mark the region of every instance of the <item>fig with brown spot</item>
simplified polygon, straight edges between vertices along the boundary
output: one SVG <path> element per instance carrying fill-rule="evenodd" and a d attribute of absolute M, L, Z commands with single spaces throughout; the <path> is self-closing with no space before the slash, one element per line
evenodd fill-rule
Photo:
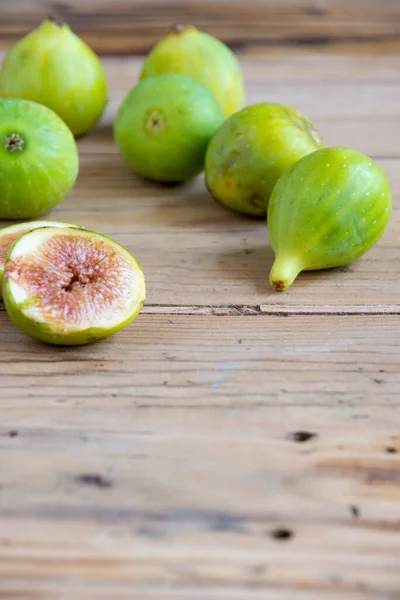
<path fill-rule="evenodd" d="M 301 158 L 324 145 L 321 135 L 313 124 L 301 113 L 290 107 L 274 103 L 260 103 L 243 109 L 227 119 L 218 130 L 208 146 L 205 163 L 206 183 L 211 194 L 218 201 L 237 212 L 255 217 L 265 217 L 272 191 L 279 178 L 287 169 Z"/>

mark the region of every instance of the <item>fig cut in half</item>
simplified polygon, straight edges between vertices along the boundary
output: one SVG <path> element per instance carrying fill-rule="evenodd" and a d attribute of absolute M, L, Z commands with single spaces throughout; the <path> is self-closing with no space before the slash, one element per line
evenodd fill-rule
<path fill-rule="evenodd" d="M 130 323 L 140 311 L 145 300 L 145 282 L 142 270 L 131 254 L 114 241 L 102 235 L 84 230 L 68 228 L 63 229 L 47 227 L 29 232 L 22 236 L 13 244 L 6 261 L 3 282 L 3 293 L 6 309 L 11 319 L 23 332 L 40 341 L 60 345 L 77 345 L 89 343 L 110 336 Z"/>
<path fill-rule="evenodd" d="M 33 221 L 18 224 L 6 227 L 0 230 L 0 300 L 2 297 L 2 292 L 1 292 L 5 261 L 8 253 L 12 245 L 19 237 L 28 232 L 38 228 L 45 227 L 66 228 L 64 227 L 76 228 L 80 228 L 80 226 L 76 225 L 52 221 Z"/>

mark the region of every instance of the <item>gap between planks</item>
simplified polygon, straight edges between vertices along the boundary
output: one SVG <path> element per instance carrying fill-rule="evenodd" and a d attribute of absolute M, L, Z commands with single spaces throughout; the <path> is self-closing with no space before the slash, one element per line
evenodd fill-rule
<path fill-rule="evenodd" d="M 279 304 L 268 304 L 266 305 L 212 305 L 208 306 L 196 305 L 187 306 L 167 305 L 148 305 L 143 308 L 142 312 L 146 314 L 167 314 L 219 316 L 252 315 L 258 316 L 263 315 L 275 315 L 279 316 L 286 315 L 369 315 L 395 315 L 400 314 L 400 305 L 331 305 L 315 306 L 317 305 L 290 306 Z"/>
<path fill-rule="evenodd" d="M 141 312 L 145 314 L 176 315 L 232 316 L 279 316 L 296 315 L 300 316 L 321 315 L 325 316 L 370 315 L 396 315 L 400 314 L 400 305 L 386 305 L 382 304 L 374 305 L 304 305 L 302 306 L 294 305 L 269 304 L 263 305 L 162 305 L 150 304 L 144 306 Z M 5 306 L 0 299 L 0 312 L 5 310 Z"/>

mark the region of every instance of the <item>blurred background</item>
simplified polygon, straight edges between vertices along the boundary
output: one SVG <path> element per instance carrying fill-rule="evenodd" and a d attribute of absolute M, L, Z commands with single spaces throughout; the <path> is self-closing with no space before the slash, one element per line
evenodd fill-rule
<path fill-rule="evenodd" d="M 0 50 L 6 48 L 37 25 L 45 17 L 56 14 L 68 22 L 72 29 L 101 54 L 145 54 L 173 23 L 191 23 L 226 42 L 234 50 L 249 53 L 265 51 L 271 48 L 314 46 L 330 46 L 336 49 L 353 50 L 355 46 L 361 51 L 378 52 L 383 48 L 396 49 L 400 47 L 400 0 L 171 0 L 68 0 L 62 1 L 40 0 L 0 0 Z"/>

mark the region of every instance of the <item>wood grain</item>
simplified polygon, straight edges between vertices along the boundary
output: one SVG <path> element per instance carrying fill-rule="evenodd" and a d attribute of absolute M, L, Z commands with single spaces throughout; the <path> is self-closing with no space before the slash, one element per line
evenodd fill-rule
<path fill-rule="evenodd" d="M 146 275 L 148 305 L 159 306 L 210 306 L 216 309 L 234 307 L 255 307 L 254 310 L 268 310 L 269 304 L 276 313 L 277 307 L 283 312 L 289 307 L 305 305 L 315 312 L 326 312 L 326 304 L 342 312 L 349 305 L 362 306 L 361 312 L 393 312 L 400 296 L 400 249 L 399 242 L 400 212 L 396 201 L 400 193 L 400 160 L 378 160 L 388 174 L 393 190 L 395 205 L 391 223 L 384 237 L 366 256 L 347 267 L 325 271 L 303 273 L 288 292 L 280 294 L 270 288 L 268 276 L 273 260 L 273 252 L 269 244 L 267 228 L 263 220 L 257 221 L 234 214 L 217 204 L 208 194 L 201 178 L 184 186 L 165 188 L 143 181 L 133 174 L 116 153 L 108 154 L 82 154 L 81 171 L 75 191 L 46 218 L 75 223 L 110 236 L 128 248 L 140 262 Z"/>
<path fill-rule="evenodd" d="M 400 67 L 400 54 L 380 55 L 340 55 L 317 52 L 292 52 L 284 54 L 275 52 L 267 56 L 241 57 L 246 86 L 246 103 L 251 104 L 264 101 L 273 101 L 293 106 L 307 115 L 318 126 L 327 144 L 353 147 L 374 157 L 400 157 L 400 140 L 398 124 L 400 117 L 400 108 L 397 99 L 400 94 L 400 83 L 398 75 Z M 137 81 L 143 59 L 132 57 L 117 59 L 103 58 L 111 92 L 109 105 L 100 126 L 80 142 L 80 152 L 118 152 L 112 140 L 111 126 L 117 108 L 128 91 Z"/>
<path fill-rule="evenodd" d="M 342 313 L 350 305 L 350 312 L 395 312 L 400 294 L 400 249 L 399 240 L 400 214 L 397 201 L 400 195 L 400 145 L 397 125 L 400 120 L 399 56 L 389 58 L 358 56 L 345 57 L 290 54 L 267 59 L 247 58 L 242 60 L 248 91 L 247 100 L 249 104 L 265 99 L 286 103 L 300 109 L 316 123 L 328 144 L 354 147 L 376 158 L 387 174 L 393 191 L 394 211 L 391 224 L 380 243 L 362 259 L 345 269 L 302 274 L 294 286 L 283 295 L 273 292 L 268 283 L 268 275 L 273 259 L 265 223 L 234 214 L 215 203 L 206 191 L 202 177 L 181 186 L 169 187 L 155 185 L 133 174 L 120 157 L 112 137 L 112 121 L 116 110 L 124 95 L 136 79 L 140 66 L 139 59 L 109 59 L 105 61 L 111 91 L 111 100 L 102 124 L 79 142 L 81 170 L 77 185 L 68 199 L 47 217 L 76 223 L 111 236 L 131 250 L 143 266 L 147 279 L 148 305 L 192 307 L 192 312 L 203 306 L 212 306 L 209 312 L 231 311 L 232 305 L 276 312 L 284 312 L 294 306 L 306 306 L 308 312 L 327 312 L 325 306 Z"/>
<path fill-rule="evenodd" d="M 149 302 L 133 325 L 107 341 L 83 348 L 53 348 L 33 342 L 12 325 L 3 309 L 0 313 L 0 455 L 0 600 L 298 600 L 397 600 L 400 587 L 400 434 L 399 430 L 400 238 L 399 54 L 346 54 L 301 49 L 242 58 L 248 92 L 247 103 L 270 99 L 296 106 L 315 121 L 329 145 L 350 145 L 373 156 L 387 173 L 393 192 L 394 214 L 386 235 L 372 251 L 347 269 L 304 274 L 286 295 L 271 292 L 267 273 L 273 259 L 265 223 L 235 215 L 212 201 L 201 178 L 181 186 L 157 186 L 134 175 L 119 156 L 112 140 L 112 122 L 116 108 L 137 77 L 141 62 L 138 58 L 104 59 L 112 97 L 101 125 L 79 142 L 81 169 L 76 188 L 48 218 L 76 222 L 115 238 L 133 252 L 145 269 Z M 107 4 L 107 10 L 123 10 L 124 2 Z M 359 2 L 342 3 L 347 12 Z M 76 10 L 84 12 L 88 5 L 76 3 Z"/>
<path fill-rule="evenodd" d="M 144 314 L 126 331 L 101 344 L 76 349 L 50 348 L 35 343 L 17 331 L 3 311 L 0 316 L 4 342 L 0 357 L 3 396 L 2 415 L 14 429 L 13 418 L 25 416 L 31 423 L 31 410 L 40 418 L 39 408 L 44 400 L 49 401 L 49 410 L 40 415 L 44 423 L 52 423 L 51 414 L 70 417 L 69 410 L 88 424 L 102 418 L 101 402 L 119 398 L 115 419 L 121 419 L 119 412 L 138 405 L 145 410 L 159 405 L 162 410 L 173 403 L 177 408 L 210 409 L 220 402 L 225 406 L 249 407 L 259 403 L 281 409 L 286 405 L 296 412 L 296 405 L 305 420 L 314 418 L 301 407 L 313 405 L 324 407 L 328 395 L 335 406 L 344 401 L 359 409 L 372 404 L 378 408 L 387 404 L 393 407 L 400 403 L 397 392 L 399 384 L 397 338 L 399 320 L 397 316 L 281 316 L 275 315 L 221 316 L 215 315 L 189 316 Z M 314 321 L 319 326 L 311 337 L 306 333 Z M 83 410 L 74 408 L 74 399 L 85 401 Z M 304 378 L 303 401 L 299 396 L 301 379 Z M 123 408 L 122 397 L 126 398 L 127 406 Z M 109 413 L 114 407 L 103 405 Z M 286 373 L 287 367 L 292 369 L 291 376 Z M 387 376 L 380 374 L 381 369 L 388 372 Z M 226 397 L 228 387 L 232 396 Z M 57 405 L 66 401 L 66 407 Z"/>
<path fill-rule="evenodd" d="M 196 588 L 207 597 L 268 598 L 395 598 L 399 585 L 399 462 L 400 440 L 396 417 L 399 411 L 399 320 L 395 317 L 318 317 L 318 328 L 313 317 L 192 317 L 141 315 L 135 324 L 107 343 L 58 351 L 28 340 L 9 323 L 4 313 L 0 314 L 3 345 L 0 354 L 2 390 L 2 417 L 0 440 L 3 463 L 0 492 L 0 589 L 4 598 L 12 598 L 11 590 L 25 598 L 64 597 L 66 581 L 69 595 L 104 597 L 134 597 L 189 598 Z"/>
<path fill-rule="evenodd" d="M 139 1 L 121 0 L 110 2 L 106 0 L 70 0 L 63 2 L 48 0 L 19 0 L 19 3 L 3 2 L 0 9 L 0 42 L 3 49 L 33 28 L 44 18 L 51 14 L 58 14 L 99 53 L 117 53 L 121 54 L 144 53 L 174 24 L 183 22 L 190 23 L 222 39 L 233 47 L 244 50 L 255 46 L 259 49 L 285 45 L 318 45 L 350 43 L 356 45 L 366 42 L 377 48 L 383 43 L 398 43 L 400 36 L 400 7 L 397 0 L 288 0 L 250 0 L 244 3 L 240 0 L 205 0 L 201 2 L 197 0 L 143 0 Z"/>

